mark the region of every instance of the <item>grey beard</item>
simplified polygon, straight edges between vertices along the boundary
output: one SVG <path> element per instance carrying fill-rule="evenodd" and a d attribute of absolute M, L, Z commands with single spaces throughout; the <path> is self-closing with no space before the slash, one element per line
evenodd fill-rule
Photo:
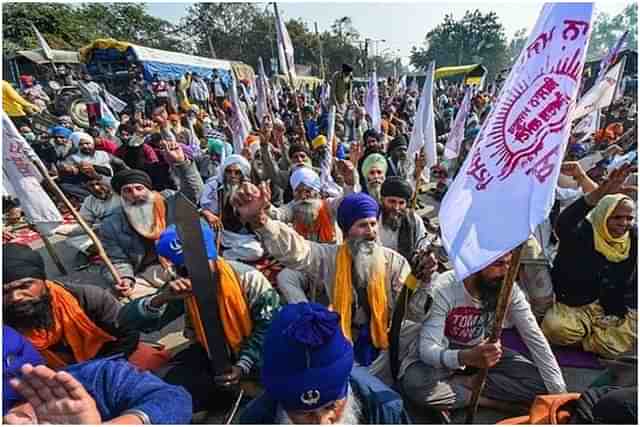
<path fill-rule="evenodd" d="M 353 270 L 352 268 L 353 282 L 356 286 L 366 287 L 373 272 L 385 266 L 384 253 L 381 246 L 375 241 L 359 238 L 346 241 L 351 249 Z"/>
<path fill-rule="evenodd" d="M 223 192 L 224 202 L 225 207 L 240 188 L 240 184 L 226 184 L 225 183 Z"/>
<path fill-rule="evenodd" d="M 151 232 L 155 222 L 153 197 L 149 197 L 146 201 L 136 204 L 131 204 L 122 197 L 122 206 L 125 212 L 131 226 L 140 233 L 141 232 L 146 234 Z"/>
<path fill-rule="evenodd" d="M 300 221 L 304 225 L 308 227 L 314 225 L 318 217 L 321 204 L 321 200 L 317 199 L 309 199 L 295 202 L 293 206 L 293 215 L 294 221 Z"/>
<path fill-rule="evenodd" d="M 397 215 L 393 214 L 389 214 L 383 209 L 382 218 L 382 224 L 393 231 L 399 231 L 402 221 L 402 215 L 400 214 Z"/>
<path fill-rule="evenodd" d="M 62 159 L 66 158 L 68 154 L 71 150 L 73 146 L 72 144 L 66 144 L 62 145 L 55 145 L 55 149 L 58 159 Z"/>
<path fill-rule="evenodd" d="M 362 412 L 361 404 L 350 388 L 349 389 L 346 405 L 339 420 L 336 420 L 336 425 L 357 425 L 366 420 L 361 420 Z M 276 418 L 276 424 L 285 425 L 290 425 L 294 424 L 284 409 L 280 405 L 278 407 Z"/>
<path fill-rule="evenodd" d="M 380 204 L 382 199 L 381 192 L 382 183 L 374 182 L 369 182 L 367 185 L 367 189 L 370 196 L 374 198 Z"/>

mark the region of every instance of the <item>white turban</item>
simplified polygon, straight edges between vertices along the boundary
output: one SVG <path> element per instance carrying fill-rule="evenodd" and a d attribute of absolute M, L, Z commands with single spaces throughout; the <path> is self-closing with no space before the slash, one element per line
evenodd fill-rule
<path fill-rule="evenodd" d="M 94 140 L 92 136 L 84 132 L 74 132 L 70 135 L 69 139 L 73 144 L 76 148 L 81 140 L 90 140 L 94 144 Z"/>
<path fill-rule="evenodd" d="M 225 159 L 221 169 L 220 170 L 220 181 L 221 183 L 224 176 L 224 172 L 229 166 L 234 165 L 239 165 L 241 172 L 245 178 L 249 178 L 251 170 L 251 166 L 247 159 L 240 155 L 235 154 L 230 156 Z"/>
<path fill-rule="evenodd" d="M 297 188 L 301 183 L 307 187 L 319 192 L 321 189 L 321 182 L 319 177 L 317 173 L 310 168 L 306 167 L 298 167 L 292 174 L 290 178 L 290 185 L 295 192 Z"/>

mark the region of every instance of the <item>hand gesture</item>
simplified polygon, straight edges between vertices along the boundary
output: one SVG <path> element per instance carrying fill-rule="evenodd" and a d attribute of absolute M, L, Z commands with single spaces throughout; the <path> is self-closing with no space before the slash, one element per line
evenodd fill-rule
<path fill-rule="evenodd" d="M 605 155 L 608 157 L 613 157 L 617 155 L 620 155 L 624 153 L 623 149 L 619 146 L 619 145 L 615 144 L 610 146 L 605 150 Z"/>
<path fill-rule="evenodd" d="M 192 294 L 192 285 L 190 279 L 186 278 L 179 278 L 170 282 L 164 292 L 164 296 L 167 301 L 171 300 L 184 299 Z"/>
<path fill-rule="evenodd" d="M 87 162 L 82 161 L 79 165 L 79 170 L 81 173 L 90 177 L 95 177 L 98 175 L 93 166 L 93 165 L 88 162 Z"/>
<path fill-rule="evenodd" d="M 131 296 L 133 293 L 135 285 L 135 281 L 130 278 L 122 278 L 119 282 L 115 284 L 114 292 L 118 298 L 123 298 Z"/>
<path fill-rule="evenodd" d="M 212 212 L 206 209 L 202 211 L 202 214 L 211 227 L 217 232 L 221 231 L 223 227 L 222 223 L 219 217 Z"/>
<path fill-rule="evenodd" d="M 414 161 L 415 161 L 415 166 L 416 178 L 422 175 L 427 163 L 426 153 L 422 150 L 421 150 L 417 153 L 416 153 Z"/>
<path fill-rule="evenodd" d="M 575 161 L 568 161 L 562 163 L 561 168 L 561 173 L 567 176 L 575 178 L 585 175 L 585 173 L 581 166 L 579 162 Z"/>
<path fill-rule="evenodd" d="M 101 424 L 102 420 L 94 400 L 80 382 L 67 372 L 61 371 L 57 373 L 43 364 L 35 367 L 26 363 L 21 369 L 23 376 L 19 378 L 15 378 L 10 381 L 11 386 L 32 405 L 35 415 L 37 424 L 88 424 L 92 425 Z M 9 413 L 3 420 L 9 424 L 15 423 L 20 424 L 24 418 Z"/>
<path fill-rule="evenodd" d="M 267 206 L 269 206 L 271 198 L 271 192 L 268 186 L 264 182 L 258 187 L 249 182 L 244 182 L 241 187 L 232 198 L 231 202 L 242 222 L 247 223 L 255 223 L 259 217 Z"/>
<path fill-rule="evenodd" d="M 347 185 L 353 185 L 355 179 L 353 179 L 355 167 L 351 161 L 345 160 L 337 160 L 336 165 L 338 173 L 342 176 L 344 180 Z"/>
<path fill-rule="evenodd" d="M 600 199 L 606 195 L 612 194 L 623 193 L 626 188 L 624 184 L 630 173 L 635 172 L 637 169 L 635 165 L 626 163 L 619 168 L 611 172 L 606 180 L 595 190 L 585 196 L 585 200 L 589 205 L 594 206 L 598 203 Z"/>
<path fill-rule="evenodd" d="M 175 141 L 163 141 L 163 153 L 166 161 L 171 164 L 177 163 L 181 163 L 185 162 L 186 158 L 183 150 L 181 144 Z"/>
<path fill-rule="evenodd" d="M 496 365 L 501 358 L 502 354 L 501 342 L 490 343 L 485 340 L 478 345 L 468 350 L 463 350 L 463 355 L 464 363 L 469 366 L 473 366 L 479 368 L 490 368 Z"/>
<path fill-rule="evenodd" d="M 364 149 L 362 145 L 363 144 L 356 143 L 352 143 L 350 147 L 349 160 L 350 160 L 352 164 L 357 165 L 362 157 L 364 153 Z"/>

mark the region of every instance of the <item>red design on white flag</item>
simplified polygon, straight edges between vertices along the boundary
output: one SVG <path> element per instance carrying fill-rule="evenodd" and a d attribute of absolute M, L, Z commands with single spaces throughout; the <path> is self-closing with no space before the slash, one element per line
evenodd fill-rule
<path fill-rule="evenodd" d="M 593 5 L 576 3 L 555 3 L 545 5 L 534 29 L 502 89 L 463 166 L 444 198 L 439 214 L 444 244 L 453 263 L 458 279 L 462 279 L 480 270 L 525 240 L 538 224 L 547 217 L 552 205 L 555 188 L 570 129 L 570 121 L 584 64 L 589 37 Z"/>

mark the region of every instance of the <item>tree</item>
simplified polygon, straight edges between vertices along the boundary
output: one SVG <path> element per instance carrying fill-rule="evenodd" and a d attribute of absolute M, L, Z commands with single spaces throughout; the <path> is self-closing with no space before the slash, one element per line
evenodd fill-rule
<path fill-rule="evenodd" d="M 613 17 L 605 13 L 600 13 L 595 19 L 587 53 L 587 60 L 594 60 L 602 58 L 617 41 L 624 31 L 629 31 L 627 38 L 627 45 L 635 49 L 637 45 L 637 4 L 630 4 L 619 14 Z"/>
<path fill-rule="evenodd" d="M 522 50 L 524 49 L 528 38 L 528 31 L 525 27 L 517 31 L 516 31 L 512 39 L 510 40 L 507 52 L 509 64 L 513 64 L 517 59 Z"/>
<path fill-rule="evenodd" d="M 495 76 L 498 71 L 504 67 L 508 59 L 506 52 L 507 48 L 504 28 L 494 11 L 484 14 L 477 10 L 467 11 L 461 20 L 456 21 L 451 14 L 445 16 L 444 22 L 426 34 L 424 44 L 422 48 L 412 47 L 410 59 L 412 65 L 418 68 L 425 69 L 432 60 L 436 61 L 437 67 L 482 63 L 488 70 L 489 78 Z"/>

